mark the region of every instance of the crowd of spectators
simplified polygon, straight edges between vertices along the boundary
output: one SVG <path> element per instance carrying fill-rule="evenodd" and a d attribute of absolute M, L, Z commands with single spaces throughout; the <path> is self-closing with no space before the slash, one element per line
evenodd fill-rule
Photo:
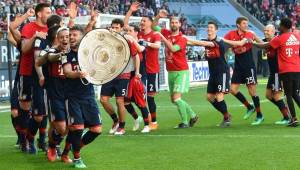
<path fill-rule="evenodd" d="M 291 18 L 293 22 L 293 26 L 299 29 L 300 27 L 300 2 L 295 0 L 237 0 L 237 2 L 241 4 L 246 10 L 258 19 L 261 23 L 266 24 L 273 24 L 278 27 L 281 18 L 286 17 Z"/>
<path fill-rule="evenodd" d="M 172 15 L 176 16 L 180 16 L 181 26 L 181 33 L 182 31 L 185 35 L 190 36 L 196 36 L 197 32 L 197 29 L 195 25 L 189 24 L 187 19 L 185 15 L 183 13 L 179 14 L 178 12 L 174 11 L 173 11 Z"/>
<path fill-rule="evenodd" d="M 52 9 L 56 14 L 61 16 L 68 17 L 68 10 L 67 6 L 70 4 L 71 0 L 5 0 L 2 2 L 0 2 L 0 31 L 7 31 L 7 14 L 11 14 L 11 18 L 12 17 L 17 14 L 22 13 L 26 13 L 27 9 L 32 8 L 38 3 L 46 2 L 51 3 Z M 101 13 L 106 14 L 125 15 L 127 11 L 128 11 L 133 0 L 75 0 L 78 6 L 78 16 L 84 16 L 89 15 L 92 9 L 98 10 Z M 170 15 L 175 16 L 180 16 L 182 24 L 181 30 L 184 34 L 189 35 L 195 36 L 197 31 L 196 30 L 196 26 L 190 25 L 187 23 L 187 19 L 184 14 L 180 14 L 180 12 L 172 11 L 171 12 L 168 6 L 168 3 L 162 0 L 143 0 L 140 9 L 133 15 L 138 16 L 154 16 L 159 9 L 163 9 L 167 10 Z"/>
<path fill-rule="evenodd" d="M 67 17 L 68 15 L 67 6 L 70 4 L 71 0 L 5 0 L 0 2 L 0 30 L 6 29 L 7 16 L 8 12 L 12 17 L 16 14 L 26 12 L 28 8 L 33 8 L 36 4 L 40 3 L 45 2 L 51 3 L 53 11 L 57 14 L 61 16 Z M 74 0 L 78 6 L 78 16 L 84 16 L 89 15 L 92 9 L 97 10 L 101 13 L 106 14 L 125 15 L 129 8 L 133 0 Z M 155 16 L 157 9 L 165 9 L 170 12 L 169 8 L 166 2 L 159 0 L 143 0 L 140 9 L 133 15 L 138 16 Z"/>

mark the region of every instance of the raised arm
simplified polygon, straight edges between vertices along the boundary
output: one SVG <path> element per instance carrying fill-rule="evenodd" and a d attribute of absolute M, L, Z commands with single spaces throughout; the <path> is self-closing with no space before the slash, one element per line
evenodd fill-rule
<path fill-rule="evenodd" d="M 78 8 L 75 2 L 71 2 L 69 6 L 68 7 L 69 20 L 68 27 L 71 28 L 75 25 L 75 19 L 77 16 L 78 12 Z"/>
<path fill-rule="evenodd" d="M 89 31 L 93 30 L 94 27 L 97 22 L 98 15 L 99 15 L 98 11 L 94 10 L 92 10 L 91 13 L 91 17 L 89 22 L 85 28 L 85 33 L 89 32 Z"/>
<path fill-rule="evenodd" d="M 163 10 L 160 10 L 158 14 L 156 16 L 152 24 L 152 29 L 156 31 L 160 31 L 160 27 L 158 27 L 160 17 L 161 18 L 166 18 L 168 16 L 168 12 L 166 10 L 162 9 Z"/>
<path fill-rule="evenodd" d="M 18 45 L 18 43 L 15 39 L 10 30 L 8 33 L 7 39 L 13 46 L 17 47 Z"/>
<path fill-rule="evenodd" d="M 132 15 L 132 13 L 137 11 L 140 6 L 140 3 L 138 2 L 134 2 L 130 7 L 130 8 L 126 14 L 124 20 L 124 28 L 128 28 L 129 26 L 129 19 Z"/>
<path fill-rule="evenodd" d="M 9 30 L 13 38 L 16 42 L 17 44 L 21 42 L 21 34 L 19 30 L 18 29 L 19 26 L 26 21 L 29 17 L 33 17 L 35 14 L 34 9 L 30 8 L 31 9 L 28 9 L 26 13 L 22 15 L 18 15 L 16 16 L 14 21 L 10 23 L 9 28 Z"/>
<path fill-rule="evenodd" d="M 187 38 L 187 45 L 193 46 L 197 46 L 210 47 L 214 47 L 215 45 L 213 42 L 207 41 L 194 40 L 190 39 Z"/>

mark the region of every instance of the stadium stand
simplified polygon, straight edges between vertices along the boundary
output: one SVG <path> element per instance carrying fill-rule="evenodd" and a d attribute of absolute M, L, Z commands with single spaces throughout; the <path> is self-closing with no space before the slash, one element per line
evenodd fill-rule
<path fill-rule="evenodd" d="M 7 31 L 7 22 L 6 18 L 8 13 L 13 15 L 11 17 L 19 13 L 24 13 L 28 8 L 33 7 L 38 3 L 44 2 L 48 2 L 52 4 L 52 10 L 57 14 L 61 16 L 68 17 L 67 7 L 71 1 L 69 0 L 48 0 L 50 1 L 44 0 L 18 0 L 14 1 L 10 0 L 5 0 L 0 2 L 0 31 Z M 129 8 L 133 0 L 75 0 L 79 8 L 78 16 L 85 16 L 90 15 L 91 9 L 95 9 L 99 11 L 104 14 L 125 15 Z M 167 2 L 158 0 L 144 0 L 139 11 L 134 14 L 134 16 L 154 16 L 158 8 L 159 9 L 165 9 L 170 12 Z M 185 32 L 191 32 L 190 30 Z"/>
<path fill-rule="evenodd" d="M 236 28 L 235 21 L 237 17 L 241 15 L 240 12 L 231 5 L 228 0 L 186 0 L 182 1 L 176 0 L 169 0 L 168 5 L 172 13 L 176 13 L 182 17 L 183 25 L 182 30 L 188 35 L 195 35 L 199 38 L 202 38 L 206 36 L 206 26 L 209 21 L 214 21 L 219 24 L 219 29 L 218 36 L 224 36 L 228 31 Z M 261 30 L 252 23 L 250 21 L 250 29 L 257 33 L 259 36 L 263 36 Z M 186 31 L 187 28 L 190 28 L 190 30 Z"/>
<path fill-rule="evenodd" d="M 279 25 L 280 19 L 281 18 L 286 17 L 291 18 L 293 22 L 293 26 L 299 29 L 300 27 L 300 2 L 296 2 L 295 0 L 272 0 L 274 1 L 266 0 L 237 0 L 237 2 L 241 4 L 246 10 L 254 16 L 263 24 L 273 24 L 277 26 Z"/>

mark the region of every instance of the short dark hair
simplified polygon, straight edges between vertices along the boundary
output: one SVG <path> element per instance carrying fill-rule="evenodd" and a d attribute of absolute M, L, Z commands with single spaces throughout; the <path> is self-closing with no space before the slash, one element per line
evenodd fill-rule
<path fill-rule="evenodd" d="M 35 8 L 35 15 L 37 15 L 37 13 L 42 11 L 44 8 L 48 8 L 49 7 L 50 8 L 51 7 L 49 3 L 41 3 L 37 4 L 37 6 Z"/>
<path fill-rule="evenodd" d="M 130 24 L 129 26 L 134 28 L 135 33 L 136 32 L 140 32 L 140 30 L 139 26 L 138 26 L 134 24 Z"/>
<path fill-rule="evenodd" d="M 243 16 L 239 17 L 236 19 L 236 24 L 241 24 L 242 21 L 248 21 L 248 18 Z"/>
<path fill-rule="evenodd" d="M 122 28 L 124 25 L 124 21 L 122 19 L 116 18 L 112 20 L 111 25 L 114 24 L 119 24 Z"/>
<path fill-rule="evenodd" d="M 288 18 L 283 18 L 282 20 L 281 18 L 280 25 L 282 27 L 283 27 L 287 29 L 291 29 L 292 27 L 292 21 Z"/>
<path fill-rule="evenodd" d="M 57 34 L 57 32 L 60 27 L 60 25 L 56 25 L 52 26 L 52 27 L 48 29 L 48 33 L 47 38 L 50 43 L 54 43 L 53 42 Z"/>
<path fill-rule="evenodd" d="M 208 25 L 214 25 L 216 29 L 217 30 L 218 30 L 218 26 L 216 22 L 212 21 L 210 21 L 209 20 Z"/>
<path fill-rule="evenodd" d="M 152 23 L 154 21 L 152 17 L 150 16 L 142 16 L 146 18 L 148 18 Z"/>
<path fill-rule="evenodd" d="M 62 17 L 61 17 L 57 15 L 51 15 L 47 20 L 47 27 L 50 28 L 56 25 L 60 25 L 61 20 L 62 22 Z"/>
<path fill-rule="evenodd" d="M 78 31 L 82 33 L 84 33 L 84 29 L 79 25 L 75 25 L 69 29 L 71 30 L 69 31 Z"/>

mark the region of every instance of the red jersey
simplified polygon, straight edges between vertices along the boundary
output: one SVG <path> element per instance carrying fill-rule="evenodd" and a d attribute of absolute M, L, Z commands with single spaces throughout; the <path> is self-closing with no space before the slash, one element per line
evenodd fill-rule
<path fill-rule="evenodd" d="M 130 48 L 131 57 L 128 64 L 124 70 L 117 78 L 120 79 L 130 79 L 131 75 L 131 71 L 134 71 L 135 69 L 135 63 L 133 62 L 133 58 L 137 55 L 138 51 L 136 47 L 132 41 L 131 40 L 127 40 L 128 44 Z"/>
<path fill-rule="evenodd" d="M 33 48 L 27 53 L 21 53 L 20 66 L 20 73 L 18 74 L 22 75 L 31 76 L 34 65 L 34 48 Z M 48 28 L 46 27 L 42 27 L 36 24 L 36 22 L 30 22 L 24 26 L 21 32 L 21 35 L 23 39 L 30 39 L 34 36 L 36 32 L 47 32 L 48 30 Z"/>
<path fill-rule="evenodd" d="M 130 49 L 132 57 L 135 57 L 137 53 L 139 55 L 140 63 L 143 59 L 143 56 L 141 52 L 140 53 L 135 45 L 135 43 L 129 40 L 128 41 L 128 42 Z"/>
<path fill-rule="evenodd" d="M 128 44 L 130 48 L 131 56 L 134 57 L 135 57 L 138 52 L 138 51 L 133 41 L 129 40 L 127 40 Z"/>
<path fill-rule="evenodd" d="M 180 50 L 176 52 L 172 52 L 169 48 L 165 48 L 166 54 L 166 60 L 165 58 L 166 63 L 166 67 L 167 71 L 177 71 L 188 70 L 189 68 L 187 63 L 186 54 L 186 49 L 187 39 L 184 37 L 183 36 L 181 32 L 177 35 L 171 35 L 172 32 L 171 31 L 166 29 L 162 29 L 161 32 L 167 40 L 169 40 L 174 45 L 178 45 L 180 48 Z"/>
<path fill-rule="evenodd" d="M 240 34 L 239 34 L 238 30 L 234 30 L 229 32 L 224 36 L 225 39 L 235 41 L 240 41 L 245 38 L 249 39 L 254 40 L 254 34 L 252 32 L 248 31 L 244 33 Z M 232 48 L 234 53 L 240 55 L 238 54 L 242 54 L 252 49 L 253 46 L 252 43 L 247 43 L 243 46 L 235 46 Z"/>
<path fill-rule="evenodd" d="M 159 49 L 155 49 L 150 47 L 147 47 L 146 50 L 146 69 L 147 73 L 159 73 L 160 68 L 159 61 Z M 153 31 L 149 32 L 151 33 L 145 34 L 142 32 L 141 31 L 138 35 L 139 40 L 143 39 L 144 40 L 151 43 L 160 42 L 160 35 L 157 33 Z"/>
<path fill-rule="evenodd" d="M 272 48 L 277 49 L 278 58 L 279 72 L 279 73 L 296 72 L 300 72 L 300 59 L 299 55 L 300 35 L 296 34 L 290 32 L 288 33 L 284 33 L 274 38 L 269 42 Z"/>

